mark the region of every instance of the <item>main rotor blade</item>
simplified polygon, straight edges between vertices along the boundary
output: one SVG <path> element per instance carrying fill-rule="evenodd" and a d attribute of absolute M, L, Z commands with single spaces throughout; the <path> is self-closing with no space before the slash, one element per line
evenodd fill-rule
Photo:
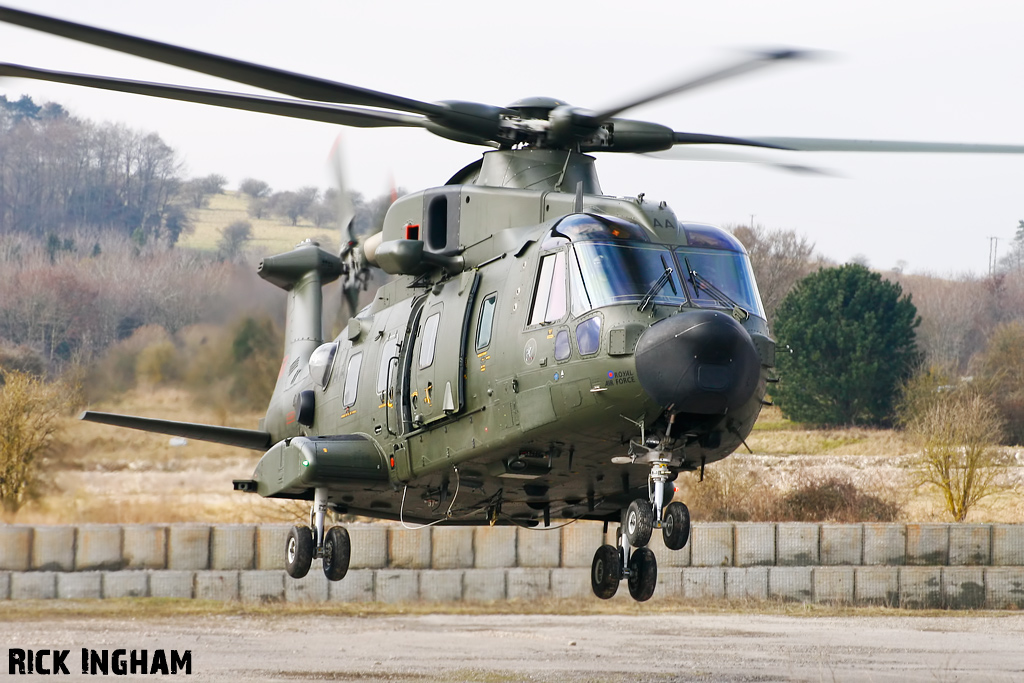
<path fill-rule="evenodd" d="M 768 166 L 777 170 L 808 175 L 837 176 L 838 174 L 828 169 L 801 164 L 789 163 L 780 159 L 767 156 L 762 156 L 745 151 L 739 151 L 732 148 L 693 146 L 682 145 L 667 150 L 644 153 L 644 156 L 665 160 L 671 160 L 750 163 Z"/>
<path fill-rule="evenodd" d="M 141 57 L 167 64 L 308 100 L 386 108 L 426 115 L 443 113 L 445 109 L 437 105 L 346 84 L 304 75 L 225 57 L 24 11 L 0 6 L 0 21 Z"/>
<path fill-rule="evenodd" d="M 674 132 L 674 145 L 693 145 L 716 144 L 746 146 L 773 149 L 790 149 L 787 147 L 766 142 L 764 138 L 757 140 L 727 136 L 694 133 L 678 132 Z"/>
<path fill-rule="evenodd" d="M 1024 145 L 930 142 L 844 139 L 823 138 L 781 137 L 749 137 L 744 139 L 781 149 L 796 151 L 870 152 L 889 153 L 957 153 L 980 154 L 1024 154 Z"/>
<path fill-rule="evenodd" d="M 689 77 L 681 82 L 593 114 L 592 117 L 598 121 L 602 122 L 629 109 L 666 97 L 738 76 L 787 60 L 805 58 L 813 54 L 806 51 L 787 49 L 754 54 L 734 64 L 714 70 L 697 77 Z"/>
<path fill-rule="evenodd" d="M 424 127 L 426 119 L 417 115 L 386 111 L 364 109 L 337 104 L 322 103 L 235 93 L 122 79 L 46 70 L 0 62 L 0 77 L 13 77 L 34 79 L 197 103 L 242 110 L 363 128 L 394 127 Z"/>

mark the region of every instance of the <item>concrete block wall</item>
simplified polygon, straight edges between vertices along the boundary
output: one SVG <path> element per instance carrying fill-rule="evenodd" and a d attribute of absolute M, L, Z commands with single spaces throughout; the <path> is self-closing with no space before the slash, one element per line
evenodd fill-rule
<path fill-rule="evenodd" d="M 559 528 L 471 527 L 435 527 L 413 530 L 390 524 L 348 524 L 352 545 L 351 571 L 341 583 L 326 582 L 316 561 L 308 576 L 296 582 L 282 572 L 288 525 L 135 525 L 31 526 L 0 525 L 0 599 L 100 598 L 137 596 L 232 600 L 429 602 L 591 597 L 589 570 L 594 551 L 601 543 L 614 542 L 614 527 L 606 534 L 599 523 L 580 522 Z M 1024 606 L 1024 525 L 882 524 L 694 523 L 690 544 L 680 551 L 668 551 L 656 531 L 650 545 L 660 562 L 658 596 L 693 599 L 763 599 L 958 608 Z"/>
<path fill-rule="evenodd" d="M 296 581 L 281 570 L 145 570 L 66 572 L 0 572 L 0 600 L 79 599 L 143 597 L 262 602 L 431 602 L 560 599 L 599 600 L 591 593 L 589 569 L 521 567 L 498 569 L 354 569 L 340 582 L 330 582 L 320 573 L 318 561 L 307 576 Z M 668 567 L 660 571 L 654 600 L 762 600 L 896 606 L 909 608 L 992 609 L 1024 609 L 1024 569 L 1017 567 L 860 566 Z M 615 599 L 629 599 L 625 584 Z"/>

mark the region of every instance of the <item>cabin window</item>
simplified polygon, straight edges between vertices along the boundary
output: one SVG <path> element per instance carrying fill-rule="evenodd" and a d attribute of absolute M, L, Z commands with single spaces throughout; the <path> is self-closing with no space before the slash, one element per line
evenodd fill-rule
<path fill-rule="evenodd" d="M 419 357 L 419 367 L 421 370 L 427 368 L 432 364 L 434 357 L 436 340 L 441 314 L 440 309 L 436 312 L 429 316 L 425 322 L 421 339 L 421 345 Z"/>
<path fill-rule="evenodd" d="M 571 348 L 568 330 L 562 329 L 557 334 L 555 338 L 554 351 L 554 356 L 557 361 L 563 361 L 569 358 L 571 352 Z"/>
<path fill-rule="evenodd" d="M 316 385 L 322 388 L 326 386 L 330 379 L 334 362 L 338 349 L 338 343 L 335 342 L 322 345 L 311 354 L 308 364 L 310 375 Z"/>
<path fill-rule="evenodd" d="M 481 351 L 489 346 L 492 334 L 493 321 L 496 305 L 497 293 L 492 293 L 486 297 L 481 305 L 477 331 L 476 346 L 476 351 Z"/>
<path fill-rule="evenodd" d="M 357 395 L 358 383 L 362 352 L 352 355 L 349 360 L 347 368 L 343 398 L 344 407 L 348 408 L 355 404 Z"/>
<path fill-rule="evenodd" d="M 563 318 L 567 309 L 566 284 L 566 261 L 565 250 L 542 256 L 539 274 L 532 307 L 529 324 L 533 325 L 554 322 Z"/>
<path fill-rule="evenodd" d="M 429 202 L 427 228 L 427 246 L 432 251 L 438 252 L 443 250 L 447 247 L 448 227 L 448 197 L 441 195 L 434 198 Z"/>
<path fill-rule="evenodd" d="M 399 349 L 399 344 L 397 334 L 388 339 L 384 344 L 382 348 L 377 378 L 376 391 L 378 395 L 383 395 L 391 384 L 391 380 L 397 365 L 397 360 Z"/>
<path fill-rule="evenodd" d="M 601 319 L 598 317 L 592 317 L 582 322 L 576 326 L 576 336 L 578 349 L 581 356 L 589 355 L 597 352 L 600 346 L 600 341 Z"/>

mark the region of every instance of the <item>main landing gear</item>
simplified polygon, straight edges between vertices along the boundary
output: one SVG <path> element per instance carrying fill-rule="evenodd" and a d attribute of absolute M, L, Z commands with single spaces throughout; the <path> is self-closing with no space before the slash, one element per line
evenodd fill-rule
<path fill-rule="evenodd" d="M 330 580 L 335 581 L 342 580 L 348 571 L 351 552 L 350 536 L 344 527 L 336 526 L 324 531 L 327 508 L 327 489 L 317 487 L 311 516 L 312 528 L 305 526 L 296 526 L 291 529 L 286 542 L 286 571 L 292 577 L 297 579 L 306 576 L 314 558 L 322 558 L 323 573 Z"/>
<path fill-rule="evenodd" d="M 620 525 L 617 532 L 618 546 L 604 545 L 597 549 L 592 563 L 591 580 L 593 592 L 598 598 L 609 599 L 614 596 L 622 579 L 627 579 L 630 595 L 638 602 L 649 600 L 653 595 L 657 582 L 657 562 L 654 553 L 647 547 L 654 529 L 661 528 L 665 547 L 677 551 L 686 545 L 690 532 L 690 518 L 688 509 L 683 503 L 673 502 L 664 507 L 664 485 L 668 482 L 669 470 L 666 462 L 653 462 L 649 483 L 649 500 L 636 499 L 623 511 Z"/>

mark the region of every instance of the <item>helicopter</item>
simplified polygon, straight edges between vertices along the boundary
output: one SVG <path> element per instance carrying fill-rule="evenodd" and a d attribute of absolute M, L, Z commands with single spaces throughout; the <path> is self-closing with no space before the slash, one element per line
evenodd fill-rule
<path fill-rule="evenodd" d="M 711 225 L 680 220 L 666 201 L 605 194 L 596 171 L 596 153 L 649 153 L 706 145 L 792 151 L 1024 153 L 1024 146 L 782 137 L 737 137 L 676 131 L 667 126 L 620 116 L 638 106 L 809 55 L 799 50 L 764 51 L 603 110 L 584 109 L 551 97 L 527 97 L 505 106 L 463 101 L 427 102 L 273 68 L 1 6 L 0 21 L 272 91 L 284 97 L 263 96 L 0 64 L 0 76 L 37 79 L 361 128 L 412 127 L 461 143 L 490 148 L 442 185 L 409 194 L 393 202 L 378 233 L 358 241 L 351 232 L 351 205 L 338 206 L 343 245 L 336 254 L 309 240 L 259 263 L 259 276 L 288 293 L 285 342 L 280 372 L 264 418 L 254 430 L 86 411 L 81 419 L 265 452 L 250 479 L 233 481 L 234 490 L 272 498 L 310 501 L 310 524 L 291 528 L 284 550 L 288 575 L 301 579 L 319 558 L 327 580 L 342 580 L 348 569 L 352 543 L 344 526 L 327 527 L 328 512 L 427 526 L 507 524 L 550 527 L 553 521 L 591 520 L 616 525 L 616 543 L 595 548 L 590 580 L 596 597 L 611 599 L 624 579 L 637 602 L 652 598 L 657 582 L 657 558 L 647 545 L 657 529 L 670 551 L 684 548 L 690 536 L 690 510 L 674 497 L 679 474 L 698 473 L 743 446 L 774 382 L 775 348 L 745 248 L 731 233 Z M 323 287 L 339 280 L 351 316 L 335 340 L 323 335 Z M 356 304 L 374 266 L 391 276 L 362 310 Z"/>

